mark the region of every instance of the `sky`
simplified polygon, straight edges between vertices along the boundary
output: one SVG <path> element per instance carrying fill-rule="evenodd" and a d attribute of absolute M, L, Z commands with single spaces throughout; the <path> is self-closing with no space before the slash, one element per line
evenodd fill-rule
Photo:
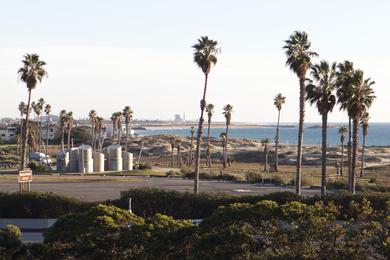
<path fill-rule="evenodd" d="M 286 58 L 282 48 L 291 33 L 296 30 L 306 31 L 312 44 L 312 49 L 321 55 L 314 62 L 325 60 L 330 62 L 350 60 L 369 77 L 376 82 L 374 90 L 377 97 L 370 111 L 372 122 L 389 122 L 390 117 L 387 113 L 390 102 L 390 45 L 390 1 L 336 0 L 323 1 L 317 0 L 230 1 L 226 0 L 163 0 L 124 1 L 118 0 L 66 0 L 61 1 L 39 0 L 0 0 L 0 117 L 18 117 L 17 106 L 22 101 L 27 102 L 26 86 L 18 80 L 17 71 L 24 53 L 38 53 L 47 64 L 48 77 L 33 92 L 33 101 L 42 97 L 52 105 L 54 115 L 63 109 L 74 112 L 76 118 L 86 117 L 91 109 L 95 109 L 99 115 L 108 119 L 113 112 L 122 110 L 126 105 L 132 106 L 136 119 L 173 119 L 173 115 L 185 113 L 187 119 L 198 119 L 200 114 L 199 103 L 202 94 L 204 77 L 201 71 L 193 62 L 193 45 L 200 36 L 206 35 L 218 42 L 221 49 L 216 66 L 210 71 L 207 101 L 215 105 L 215 120 L 223 122 L 222 107 L 229 102 L 234 108 L 232 120 L 238 122 L 276 122 L 277 111 L 273 104 L 273 97 L 281 92 L 286 98 L 281 117 L 282 122 L 298 122 L 298 79 L 285 65 Z M 320 122 L 321 118 L 316 109 L 306 104 L 306 122 Z M 329 122 L 343 122 L 347 120 L 346 114 L 335 109 L 329 116 Z"/>

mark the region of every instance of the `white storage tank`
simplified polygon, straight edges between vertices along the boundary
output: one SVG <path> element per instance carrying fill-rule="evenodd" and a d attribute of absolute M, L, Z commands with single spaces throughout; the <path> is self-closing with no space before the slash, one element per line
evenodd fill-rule
<path fill-rule="evenodd" d="M 67 169 L 69 164 L 69 154 L 68 152 L 58 151 L 56 155 L 56 162 L 57 172 L 66 172 Z"/>
<path fill-rule="evenodd" d="M 108 154 L 109 166 L 109 170 L 114 171 L 122 171 L 122 163 L 123 165 L 122 158 L 122 149 L 121 145 L 110 145 L 108 148 Z"/>
<path fill-rule="evenodd" d="M 123 151 L 122 153 L 123 165 L 123 170 L 133 170 L 133 154 L 128 152 Z"/>
<path fill-rule="evenodd" d="M 93 165 L 94 172 L 104 172 L 105 156 L 103 153 L 95 152 L 93 154 Z"/>
<path fill-rule="evenodd" d="M 69 172 L 79 172 L 79 149 L 77 148 L 72 148 L 70 151 L 69 159 L 69 163 L 68 168 Z"/>
<path fill-rule="evenodd" d="M 78 156 L 79 154 L 78 163 L 79 161 L 78 167 L 78 171 L 82 173 L 92 173 L 93 171 L 93 164 L 92 151 L 92 147 L 87 145 L 82 145 L 78 147 L 79 151 Z"/>

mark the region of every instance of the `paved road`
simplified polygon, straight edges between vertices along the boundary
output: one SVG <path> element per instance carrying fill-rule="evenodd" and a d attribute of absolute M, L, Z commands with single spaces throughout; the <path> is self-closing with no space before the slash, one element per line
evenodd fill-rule
<path fill-rule="evenodd" d="M 45 176 L 44 180 L 35 179 L 31 185 L 32 190 L 52 192 L 89 201 L 96 201 L 119 198 L 121 191 L 127 190 L 132 188 L 151 187 L 172 190 L 193 192 L 193 180 L 177 178 L 145 177 L 138 176 L 122 177 L 103 176 L 98 178 L 84 177 L 76 179 L 72 176 L 66 177 L 60 181 L 56 180 L 56 176 L 50 177 Z M 200 181 L 200 191 L 203 192 L 226 193 L 239 195 L 240 194 L 263 194 L 281 191 L 289 191 L 294 192 L 294 187 L 284 187 L 264 185 L 241 184 L 223 181 Z M 0 177 L 0 191 L 12 192 L 17 191 L 18 187 L 16 180 Z M 302 193 L 305 195 L 312 196 L 320 193 L 319 189 L 303 188 Z"/>

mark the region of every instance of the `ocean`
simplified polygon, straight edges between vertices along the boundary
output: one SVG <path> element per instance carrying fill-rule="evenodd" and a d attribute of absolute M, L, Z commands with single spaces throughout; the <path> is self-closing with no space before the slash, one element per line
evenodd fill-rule
<path fill-rule="evenodd" d="M 366 146 L 390 146 L 390 123 L 370 123 L 366 140 Z M 273 143 L 276 132 L 276 127 L 269 127 L 247 128 L 243 127 L 241 128 L 233 128 L 229 129 L 229 137 L 236 138 L 260 139 L 269 138 Z M 304 144 L 321 145 L 321 128 L 319 123 L 310 123 L 305 124 L 304 135 Z M 141 136 L 149 135 L 168 134 L 173 134 L 186 137 L 190 135 L 190 128 L 185 129 L 181 128 L 174 129 L 154 128 L 148 128 L 145 130 L 136 130 L 135 133 Z M 280 143 L 287 144 L 297 144 L 297 135 L 298 127 L 295 123 L 293 127 L 280 127 Z M 340 137 L 338 133 L 338 126 L 329 128 L 328 129 L 328 145 L 333 146 L 340 144 Z M 225 128 L 211 128 L 211 137 L 219 137 L 220 133 L 225 131 Z M 359 131 L 360 137 L 360 144 L 362 141 L 362 132 L 360 127 Z M 204 136 L 207 135 L 207 125 L 204 131 Z"/>

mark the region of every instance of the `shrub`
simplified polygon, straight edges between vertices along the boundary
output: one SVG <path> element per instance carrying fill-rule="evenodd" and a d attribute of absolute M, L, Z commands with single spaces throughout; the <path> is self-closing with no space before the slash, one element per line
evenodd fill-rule
<path fill-rule="evenodd" d="M 143 170 L 152 169 L 152 166 L 148 164 L 140 163 L 139 165 L 138 163 L 138 168 L 139 170 Z"/>
<path fill-rule="evenodd" d="M 0 218 L 57 218 L 61 216 L 72 212 L 76 212 L 90 207 L 94 203 L 85 202 L 72 198 L 57 195 L 53 193 L 35 192 L 26 192 L 20 193 L 17 192 L 13 193 L 0 193 Z"/>
<path fill-rule="evenodd" d="M 45 165 L 42 164 L 36 161 L 30 161 L 28 165 L 28 166 L 32 171 L 37 172 L 41 172 L 45 171 Z"/>

